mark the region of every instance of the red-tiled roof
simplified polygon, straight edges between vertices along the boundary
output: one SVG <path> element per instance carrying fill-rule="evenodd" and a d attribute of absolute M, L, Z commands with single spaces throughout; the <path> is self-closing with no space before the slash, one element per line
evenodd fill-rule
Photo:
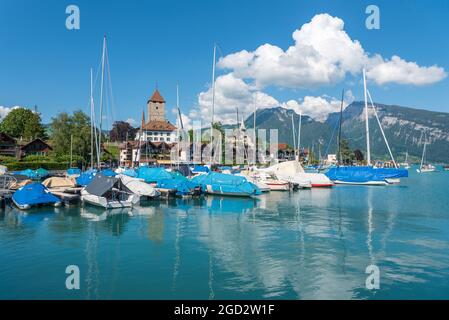
<path fill-rule="evenodd" d="M 287 144 L 285 143 L 278 143 L 278 150 L 283 150 L 287 149 Z"/>
<path fill-rule="evenodd" d="M 150 121 L 144 125 L 143 130 L 160 131 L 172 131 L 176 130 L 176 127 L 168 121 Z"/>
<path fill-rule="evenodd" d="M 153 94 L 151 98 L 149 100 L 150 102 L 154 102 L 165 103 L 165 100 L 164 99 L 158 90 L 159 89 L 156 89 Z"/>

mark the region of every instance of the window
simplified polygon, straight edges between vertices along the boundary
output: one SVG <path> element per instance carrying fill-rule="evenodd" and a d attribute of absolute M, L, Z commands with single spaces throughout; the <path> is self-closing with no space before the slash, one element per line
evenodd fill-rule
<path fill-rule="evenodd" d="M 171 138 L 170 140 L 170 137 L 167 137 L 166 140 L 168 142 L 170 142 Z"/>
<path fill-rule="evenodd" d="M 156 137 L 155 136 L 154 141 L 158 141 L 159 139 L 160 138 Z"/>
<path fill-rule="evenodd" d="M 164 137 L 162 137 L 161 136 L 160 141 L 164 141 Z"/>

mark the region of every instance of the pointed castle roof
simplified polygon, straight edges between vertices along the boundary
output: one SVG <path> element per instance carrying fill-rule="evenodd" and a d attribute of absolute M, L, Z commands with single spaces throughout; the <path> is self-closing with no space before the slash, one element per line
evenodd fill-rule
<path fill-rule="evenodd" d="M 149 100 L 149 102 L 152 102 L 165 103 L 165 101 L 164 99 L 158 90 L 159 89 L 155 89 L 155 90 L 152 96 Z"/>

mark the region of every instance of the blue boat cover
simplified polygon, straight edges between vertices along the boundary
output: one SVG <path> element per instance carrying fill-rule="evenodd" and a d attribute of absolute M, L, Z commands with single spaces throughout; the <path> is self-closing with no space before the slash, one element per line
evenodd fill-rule
<path fill-rule="evenodd" d="M 148 183 L 155 183 L 157 188 L 163 188 L 172 190 L 176 190 L 176 194 L 180 196 L 190 194 L 194 192 L 195 188 L 199 188 L 198 184 L 189 180 L 181 174 L 177 172 L 169 172 L 163 168 L 157 167 L 141 167 L 138 171 L 138 178 L 144 179 Z"/>
<path fill-rule="evenodd" d="M 80 174 L 76 179 L 76 181 L 77 185 L 82 186 L 87 186 L 93 179 L 96 173 L 96 170 L 91 170 L 88 170 Z"/>
<path fill-rule="evenodd" d="M 387 179 L 393 179 L 405 177 L 408 177 L 408 171 L 404 169 L 386 168 L 374 168 L 370 166 L 351 166 L 345 167 L 337 167 L 331 168 L 325 173 L 330 180 L 335 181 L 340 181 L 358 183 L 365 183 L 371 181 L 384 181 Z"/>
<path fill-rule="evenodd" d="M 49 176 L 49 172 L 46 169 L 40 168 L 35 171 L 35 172 L 38 178 L 44 178 L 48 176 Z"/>
<path fill-rule="evenodd" d="M 81 170 L 78 168 L 68 168 L 70 169 L 66 169 L 68 170 L 66 171 L 68 175 L 79 175 L 81 174 Z"/>
<path fill-rule="evenodd" d="M 195 165 L 192 171 L 194 173 L 209 173 L 210 171 L 210 170 L 207 166 Z"/>
<path fill-rule="evenodd" d="M 167 171 L 163 168 L 157 167 L 153 167 L 143 166 L 138 169 L 138 173 L 137 177 L 145 180 L 145 182 L 150 183 L 156 183 L 161 180 L 167 179 L 171 179 L 172 175 Z"/>
<path fill-rule="evenodd" d="M 31 179 L 37 179 L 39 178 L 36 172 L 37 171 L 35 171 L 31 169 L 25 169 L 27 170 L 20 171 L 19 174 L 22 175 L 23 175 Z"/>
<path fill-rule="evenodd" d="M 128 168 L 123 171 L 123 174 L 133 178 L 137 177 L 137 173 L 135 169 L 131 168 Z"/>
<path fill-rule="evenodd" d="M 109 177 L 115 177 L 117 175 L 113 170 L 109 169 L 104 169 L 106 170 L 102 170 L 101 173 L 103 175 Z"/>
<path fill-rule="evenodd" d="M 15 202 L 20 205 L 28 205 L 32 206 L 33 205 L 51 203 L 55 203 L 61 201 L 57 197 L 50 193 L 46 187 L 40 183 L 33 183 L 22 187 L 15 192 L 12 197 Z"/>
<path fill-rule="evenodd" d="M 210 173 L 201 175 L 194 177 L 191 181 L 198 183 L 201 187 L 203 191 L 207 191 L 207 186 L 210 185 L 213 191 L 219 193 L 233 194 L 240 195 L 260 195 L 261 193 L 260 189 L 255 185 L 247 180 L 246 178 L 241 176 L 237 176 L 215 172 L 210 172 Z"/>

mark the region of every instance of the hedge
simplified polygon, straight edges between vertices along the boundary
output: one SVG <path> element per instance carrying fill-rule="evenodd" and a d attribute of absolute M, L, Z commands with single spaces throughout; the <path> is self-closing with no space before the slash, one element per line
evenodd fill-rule
<path fill-rule="evenodd" d="M 8 171 L 19 171 L 27 169 L 30 169 L 35 170 L 39 168 L 43 168 L 49 170 L 66 170 L 69 166 L 69 162 L 53 162 L 49 161 L 33 162 L 22 161 L 20 162 L 15 161 L 15 162 L 4 163 L 3 165 L 5 165 L 8 169 Z"/>

